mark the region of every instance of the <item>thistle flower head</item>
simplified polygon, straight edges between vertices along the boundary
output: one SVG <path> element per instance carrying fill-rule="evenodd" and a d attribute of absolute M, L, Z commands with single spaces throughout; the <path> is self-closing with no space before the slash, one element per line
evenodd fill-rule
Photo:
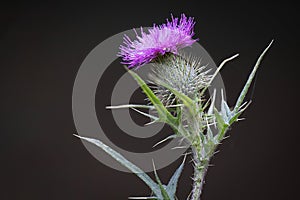
<path fill-rule="evenodd" d="M 149 74 L 150 82 L 154 84 L 153 88 L 154 92 L 164 105 L 171 105 L 175 102 L 176 98 L 172 92 L 166 88 L 162 86 L 162 83 L 169 85 L 173 89 L 178 91 L 193 99 L 194 99 L 201 89 L 208 86 L 210 80 L 212 76 L 208 74 L 210 70 L 206 70 L 206 65 L 201 65 L 201 60 L 196 58 L 192 56 L 180 55 L 174 55 L 165 55 L 164 58 L 159 57 L 155 63 L 153 63 L 152 72 Z"/>
<path fill-rule="evenodd" d="M 190 46 L 198 39 L 193 39 L 194 34 L 193 30 L 195 23 L 192 17 L 187 18 L 183 13 L 180 19 L 172 17 L 172 21 L 167 21 L 167 23 L 160 25 L 155 25 L 147 31 L 148 33 L 144 32 L 141 27 L 141 37 L 136 32 L 136 40 L 132 41 L 126 34 L 124 37 L 124 41 L 123 45 L 120 45 L 120 51 L 118 54 L 119 57 L 122 57 L 123 61 L 122 63 L 128 65 L 129 68 L 142 66 L 143 65 L 149 63 L 160 55 L 163 55 L 169 52 L 175 54 L 177 54 L 179 50 L 185 47 Z"/>

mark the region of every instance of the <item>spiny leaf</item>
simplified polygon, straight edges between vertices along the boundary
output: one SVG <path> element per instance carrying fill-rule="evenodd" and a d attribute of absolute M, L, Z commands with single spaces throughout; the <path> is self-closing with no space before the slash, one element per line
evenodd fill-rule
<path fill-rule="evenodd" d="M 229 120 L 233 115 L 233 113 L 230 109 L 226 101 L 225 100 L 224 96 L 223 89 L 221 89 L 221 111 L 223 115 L 224 113 L 224 117 L 226 114 L 227 120 L 226 122 L 228 122 L 228 118 Z"/>
<path fill-rule="evenodd" d="M 219 142 L 222 140 L 225 134 L 227 129 L 229 126 L 229 124 L 225 122 L 223 117 L 221 116 L 217 110 L 216 108 L 215 111 L 215 115 L 217 122 L 217 126 L 219 131 L 217 135 L 215 136 L 215 140 Z"/>
<path fill-rule="evenodd" d="M 229 123 L 231 126 L 234 122 L 239 120 L 239 118 L 238 117 L 246 110 L 249 105 L 250 105 L 251 101 L 244 106 L 241 106 L 244 108 L 240 108 L 238 112 L 239 113 L 234 114 L 232 118 L 230 119 Z"/>
<path fill-rule="evenodd" d="M 257 70 L 265 54 L 268 50 L 272 44 L 273 43 L 273 39 L 270 43 L 262 53 L 259 57 L 251 73 L 248 78 L 248 79 L 236 103 L 234 110 L 235 113 L 238 113 L 238 110 L 243 102 L 245 97 L 252 82 L 255 76 Z"/>
<path fill-rule="evenodd" d="M 161 194 L 163 198 L 163 200 L 171 200 L 171 199 L 168 194 L 164 186 L 161 182 L 156 171 L 155 166 L 153 161 L 154 174 L 157 182 L 161 191 Z"/>
<path fill-rule="evenodd" d="M 208 115 L 212 115 L 214 110 L 215 104 L 216 90 L 217 89 L 214 89 L 213 94 L 211 98 L 211 101 L 210 106 L 207 112 Z"/>
<path fill-rule="evenodd" d="M 167 189 L 166 189 L 169 195 L 169 196 L 174 197 L 175 197 L 176 191 L 178 180 L 180 176 L 183 169 L 186 157 L 187 156 L 185 156 L 182 163 L 175 172 L 171 178 L 167 186 Z"/>
<path fill-rule="evenodd" d="M 223 117 L 216 108 L 214 108 L 216 120 L 217 122 L 217 126 L 219 130 L 222 130 L 223 128 L 226 124 L 226 123 Z"/>
<path fill-rule="evenodd" d="M 173 127 L 171 128 L 177 128 L 176 119 L 167 109 L 149 87 L 136 73 L 130 70 L 127 71 L 130 73 L 140 86 L 144 92 L 150 100 L 157 111 L 162 121 L 167 123 Z"/>
<path fill-rule="evenodd" d="M 81 139 L 91 143 L 99 147 L 108 154 L 112 157 L 118 162 L 134 173 L 142 180 L 148 185 L 155 195 L 159 197 L 161 195 L 160 192 L 159 186 L 144 172 L 138 167 L 129 161 L 119 153 L 114 150 L 105 144 L 98 140 L 91 138 L 84 137 L 77 135 L 73 135 Z"/>

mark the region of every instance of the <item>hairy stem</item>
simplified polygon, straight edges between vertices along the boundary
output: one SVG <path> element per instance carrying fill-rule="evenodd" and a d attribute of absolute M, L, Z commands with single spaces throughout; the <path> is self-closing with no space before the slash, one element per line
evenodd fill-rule
<path fill-rule="evenodd" d="M 190 200 L 200 200 L 200 198 L 202 191 L 204 183 L 205 176 L 207 172 L 208 168 L 209 160 L 204 163 L 201 163 L 199 156 L 199 152 L 195 149 L 197 148 L 192 147 L 194 163 L 194 173 L 193 182 L 194 180 L 192 192 Z"/>

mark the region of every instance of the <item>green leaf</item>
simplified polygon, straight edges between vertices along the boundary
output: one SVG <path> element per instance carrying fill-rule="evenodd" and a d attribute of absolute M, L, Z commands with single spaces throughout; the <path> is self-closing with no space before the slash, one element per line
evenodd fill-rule
<path fill-rule="evenodd" d="M 221 112 L 223 117 L 227 119 L 226 120 L 224 119 L 226 122 L 227 124 L 232 117 L 233 115 L 233 113 L 230 109 L 226 101 L 225 100 L 223 92 L 223 88 L 221 91 Z"/>
<path fill-rule="evenodd" d="M 99 147 L 108 154 L 112 157 L 118 162 L 124 166 L 139 177 L 139 178 L 145 182 L 157 197 L 160 197 L 161 195 L 160 189 L 158 185 L 144 172 L 138 167 L 129 161 L 119 153 L 114 150 L 100 141 L 92 138 L 83 137 L 78 135 L 73 135 L 81 139 L 91 143 Z"/>
<path fill-rule="evenodd" d="M 169 194 L 170 197 L 175 197 L 176 191 L 178 180 L 180 176 L 184 166 L 186 156 L 185 156 L 182 163 L 175 172 L 171 178 L 168 184 L 166 189 L 168 194 Z"/>
<path fill-rule="evenodd" d="M 223 128 L 226 124 L 226 123 L 223 118 L 223 117 L 216 108 L 214 108 L 216 120 L 217 122 L 217 126 L 219 130 L 222 130 Z"/>
<path fill-rule="evenodd" d="M 223 138 L 225 134 L 227 129 L 229 126 L 229 124 L 224 121 L 224 119 L 217 110 L 216 108 L 215 110 L 215 115 L 217 122 L 218 129 L 219 131 L 217 135 L 215 136 L 217 141 L 220 142 Z"/>
<path fill-rule="evenodd" d="M 221 90 L 221 110 L 220 112 L 223 119 L 225 123 L 229 125 L 229 122 L 234 115 L 234 112 L 230 110 L 230 109 L 227 103 L 224 98 L 223 90 Z"/>
<path fill-rule="evenodd" d="M 259 57 L 250 75 L 249 76 L 247 81 L 241 93 L 240 94 L 235 106 L 234 111 L 234 113 L 238 113 L 238 111 L 240 107 L 243 102 L 245 97 L 252 82 L 255 76 L 257 70 L 265 54 L 268 50 L 272 44 L 273 43 L 273 39 L 270 43 L 262 53 Z"/>
<path fill-rule="evenodd" d="M 171 200 L 171 197 L 170 199 L 169 195 L 166 190 L 165 187 L 161 182 L 156 171 L 155 166 L 153 161 L 154 174 L 157 182 L 161 191 L 161 194 L 163 198 L 163 200 Z"/>
<path fill-rule="evenodd" d="M 157 111 L 160 118 L 161 121 L 162 119 L 162 122 L 165 122 L 172 126 L 172 128 L 177 129 L 177 123 L 176 125 L 177 120 L 176 119 L 167 109 L 162 103 L 159 99 L 144 81 L 134 72 L 130 70 L 127 71 L 130 73 L 140 86 L 144 92 L 150 100 Z"/>
<path fill-rule="evenodd" d="M 208 115 L 212 115 L 214 110 L 215 104 L 216 93 L 216 89 L 214 89 L 213 94 L 209 101 L 210 101 L 210 106 L 207 112 Z M 204 108 L 206 108 L 208 104 L 208 103 L 207 101 L 207 105 L 204 106 Z"/>
<path fill-rule="evenodd" d="M 210 126 L 207 126 L 207 138 L 208 142 L 210 142 L 214 145 L 218 145 L 219 143 L 220 142 L 216 139 L 218 138 L 215 138 L 211 129 Z"/>
<path fill-rule="evenodd" d="M 238 118 L 241 114 L 248 106 L 249 104 L 244 103 L 244 104 L 240 106 L 237 113 L 235 113 L 235 110 L 230 110 L 230 109 L 227 103 L 224 98 L 223 91 L 222 89 L 221 93 L 222 97 L 221 104 L 221 115 L 225 123 L 229 125 L 229 126 L 233 124 L 234 122 L 238 121 Z M 247 106 L 244 106 L 245 105 Z"/>
<path fill-rule="evenodd" d="M 168 85 L 160 81 L 161 82 L 157 83 L 171 91 L 173 94 L 177 96 L 188 109 L 194 117 L 197 112 L 197 107 L 194 105 L 196 105 L 194 101 L 190 98 L 184 94 L 174 89 Z"/>
<path fill-rule="evenodd" d="M 238 121 L 238 117 L 246 110 L 249 105 L 250 105 L 251 101 L 250 102 L 245 105 L 247 106 L 240 106 L 244 108 L 240 108 L 237 114 L 236 112 L 230 120 L 229 123 L 231 125 L 236 121 Z"/>

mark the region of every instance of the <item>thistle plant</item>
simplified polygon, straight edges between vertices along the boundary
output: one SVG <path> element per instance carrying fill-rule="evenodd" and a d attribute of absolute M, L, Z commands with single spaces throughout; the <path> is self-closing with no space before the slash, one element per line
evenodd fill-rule
<path fill-rule="evenodd" d="M 124 105 L 108 106 L 109 109 L 126 108 L 130 108 L 146 116 L 151 118 L 153 123 L 161 122 L 169 125 L 173 130 L 173 134 L 163 140 L 158 142 L 159 144 L 170 139 L 177 138 L 181 138 L 182 144 L 189 145 L 189 150 L 192 154 L 192 163 L 194 167 L 193 182 L 192 191 L 187 199 L 194 200 L 200 199 L 205 177 L 211 160 L 218 146 L 224 138 L 226 133 L 231 125 L 239 120 L 241 115 L 250 103 L 244 101 L 249 88 L 262 59 L 265 54 L 271 45 L 273 41 L 266 48 L 259 57 L 234 106 L 229 106 L 225 99 L 223 90 L 219 91 L 213 88 L 213 92 L 210 97 L 206 96 L 208 88 L 212 86 L 214 79 L 225 64 L 238 56 L 238 54 L 224 60 L 214 72 L 205 65 L 201 64 L 201 59 L 196 57 L 184 54 L 180 50 L 185 47 L 190 46 L 199 39 L 193 39 L 195 22 L 193 18 L 188 18 L 183 14 L 180 19 L 172 17 L 171 21 L 159 26 L 155 25 L 146 33 L 141 28 L 141 35 L 136 34 L 136 40 L 131 40 L 128 36 L 124 36 L 124 43 L 120 47 L 120 52 L 117 54 L 123 59 L 122 63 L 127 65 L 128 71 L 136 81 L 144 92 L 148 99 L 144 105 Z M 131 199 L 144 199 L 175 200 L 177 183 L 183 167 L 185 158 L 168 183 L 164 185 L 160 180 L 153 165 L 156 180 L 153 180 L 137 166 L 130 162 L 120 154 L 98 140 L 77 136 L 82 139 L 93 143 L 102 149 L 135 174 L 145 182 L 153 192 L 149 197 L 131 197 Z M 151 70 L 147 81 L 140 78 L 135 71 L 146 64 L 151 64 Z M 156 112 L 156 114 L 151 114 L 140 111 L 145 108 Z M 221 105 L 216 105 L 217 94 L 221 96 Z"/>

